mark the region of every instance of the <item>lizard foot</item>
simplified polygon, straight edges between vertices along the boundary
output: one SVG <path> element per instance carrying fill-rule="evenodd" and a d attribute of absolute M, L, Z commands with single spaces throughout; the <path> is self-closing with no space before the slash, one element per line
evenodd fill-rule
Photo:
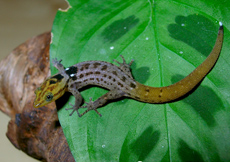
<path fill-rule="evenodd" d="M 74 105 L 73 105 L 70 103 L 68 104 L 73 107 L 69 108 L 64 109 L 66 110 L 72 110 L 72 111 L 69 115 L 69 116 L 73 116 L 71 115 L 76 111 L 79 117 L 81 117 L 83 115 L 79 113 L 78 110 L 80 107 L 78 107 Z"/>
<path fill-rule="evenodd" d="M 60 65 L 62 60 L 59 60 L 58 62 L 57 58 L 53 58 L 55 59 L 52 59 L 52 63 L 54 67 L 56 67 Z"/>
<path fill-rule="evenodd" d="M 125 74 L 128 74 L 131 78 L 132 76 L 130 68 L 131 64 L 134 62 L 133 58 L 129 64 L 127 63 L 126 62 L 123 56 L 121 55 L 119 56 L 122 58 L 123 62 L 122 63 L 114 59 L 113 61 L 119 64 L 121 69 L 125 72 L 127 73 Z"/>
<path fill-rule="evenodd" d="M 96 105 L 95 102 L 92 101 L 92 98 L 89 99 L 91 100 L 87 103 L 86 104 L 85 106 L 81 106 L 80 108 L 87 108 L 87 110 L 81 114 L 80 115 L 82 116 L 88 112 L 88 111 L 93 110 L 101 117 L 102 116 L 97 110 L 97 106 L 94 105 Z"/>
<path fill-rule="evenodd" d="M 61 63 L 62 60 L 59 60 L 58 62 L 57 58 L 53 58 L 55 59 L 52 59 L 52 63 L 55 68 L 58 69 L 58 70 L 61 74 L 67 78 L 68 78 L 68 76 L 65 71 L 64 67 Z"/>

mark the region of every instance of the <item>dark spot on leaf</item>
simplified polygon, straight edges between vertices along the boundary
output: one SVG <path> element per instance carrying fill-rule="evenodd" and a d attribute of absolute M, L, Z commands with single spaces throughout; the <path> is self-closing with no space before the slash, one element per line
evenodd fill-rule
<path fill-rule="evenodd" d="M 111 24 L 105 28 L 101 35 L 102 35 L 104 39 L 107 43 L 108 40 L 111 44 L 112 43 L 120 38 L 128 32 L 135 26 L 138 24 L 139 20 L 138 18 L 137 18 L 133 15 L 130 16 L 124 19 L 122 19 L 115 21 Z"/>

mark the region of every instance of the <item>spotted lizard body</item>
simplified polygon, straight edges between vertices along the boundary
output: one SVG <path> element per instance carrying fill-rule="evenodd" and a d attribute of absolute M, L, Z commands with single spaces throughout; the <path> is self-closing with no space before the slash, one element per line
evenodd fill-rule
<path fill-rule="evenodd" d="M 176 83 L 169 86 L 161 87 L 154 87 L 146 86 L 134 80 L 131 73 L 130 68 L 131 62 L 127 64 L 122 55 L 123 63 L 119 63 L 119 62 L 115 60 L 120 66 L 119 67 L 113 64 L 107 62 L 101 61 L 88 61 L 79 63 L 65 69 L 63 65 L 57 59 L 53 59 L 53 64 L 59 71 L 59 73 L 45 80 L 43 84 L 35 90 L 36 98 L 34 102 L 34 107 L 37 108 L 44 106 L 49 103 L 58 99 L 67 91 L 71 92 L 75 98 L 75 103 L 72 107 L 66 110 L 72 110 L 71 115 L 76 111 L 80 117 L 86 113 L 91 110 L 96 111 L 101 117 L 101 115 L 96 109 L 104 105 L 107 101 L 117 99 L 123 97 L 127 97 L 144 102 L 149 103 L 164 103 L 171 102 L 180 98 L 185 95 L 189 92 L 200 83 L 203 79 L 211 70 L 214 66 L 219 56 L 221 49 L 223 41 L 223 27 L 220 22 L 220 26 L 216 42 L 214 47 L 210 54 L 203 63 L 187 76 L 183 79 Z M 79 91 L 82 88 L 89 85 L 93 85 L 102 87 L 107 89 L 110 91 L 93 102 L 90 98 L 90 102 L 85 104 L 87 106 L 81 106 L 82 102 L 82 97 Z M 79 108 L 87 108 L 87 110 L 81 114 L 78 111 Z"/>

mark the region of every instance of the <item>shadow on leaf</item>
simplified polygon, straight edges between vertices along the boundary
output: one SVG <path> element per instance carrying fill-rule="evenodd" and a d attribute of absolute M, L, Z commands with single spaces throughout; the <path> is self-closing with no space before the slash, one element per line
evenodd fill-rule
<path fill-rule="evenodd" d="M 134 139 L 136 138 L 132 136 L 134 135 L 130 133 L 129 132 L 123 144 L 120 157 L 120 161 L 140 161 L 138 160 L 144 161 L 149 154 L 154 148 L 159 140 L 160 134 L 160 132 L 158 131 L 154 131 L 152 127 L 150 125 L 149 127 L 145 129 L 145 130 L 137 139 L 130 143 L 131 138 L 132 139 Z"/>
<path fill-rule="evenodd" d="M 128 31 L 138 24 L 139 20 L 138 18 L 137 18 L 133 15 L 130 16 L 124 19 L 122 19 L 115 21 L 111 24 L 105 28 L 101 35 L 102 35 L 105 41 L 109 41 L 111 43 L 115 42 L 117 40 L 127 33 Z"/>
<path fill-rule="evenodd" d="M 209 127 L 211 127 L 215 126 L 216 122 L 214 117 L 214 113 L 224 108 L 223 104 L 221 100 L 212 89 L 206 86 L 201 86 L 200 84 L 199 88 L 195 89 L 195 92 L 191 95 L 190 96 L 185 98 L 183 101 L 192 106 L 193 108 L 206 123 Z M 172 83 L 174 83 L 184 78 L 184 77 L 180 75 L 177 75 L 172 78 Z"/>
<path fill-rule="evenodd" d="M 136 64 L 135 61 L 132 65 L 132 74 L 135 80 L 143 84 L 149 79 L 150 75 L 149 70 L 150 68 L 146 66 L 143 66 L 139 68 L 136 68 Z"/>
<path fill-rule="evenodd" d="M 178 152 L 180 157 L 183 162 L 202 162 L 204 161 L 200 153 L 199 153 L 195 150 L 190 147 L 186 142 L 181 139 L 180 138 Z"/>
<path fill-rule="evenodd" d="M 217 33 L 210 32 L 216 30 L 215 24 L 207 18 L 201 15 L 194 14 L 186 17 L 182 16 L 177 16 L 175 19 L 176 24 L 172 24 L 168 25 L 168 30 L 170 34 L 171 37 L 175 39 L 183 42 L 194 48 L 205 56 L 208 56 L 212 49 L 212 46 L 210 46 L 210 42 L 205 40 L 213 40 L 212 43 L 214 45 L 216 39 Z"/>

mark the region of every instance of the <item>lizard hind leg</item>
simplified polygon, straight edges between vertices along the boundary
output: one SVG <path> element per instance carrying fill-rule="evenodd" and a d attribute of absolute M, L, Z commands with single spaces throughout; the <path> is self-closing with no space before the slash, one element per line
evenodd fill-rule
<path fill-rule="evenodd" d="M 121 55 L 119 56 L 122 58 L 123 62 L 122 63 L 114 59 L 113 61 L 119 64 L 121 66 L 119 68 L 123 70 L 129 77 L 133 78 L 132 75 L 130 67 L 134 61 L 133 58 L 129 64 L 127 63 L 126 62 L 123 56 Z"/>
<path fill-rule="evenodd" d="M 95 104 L 92 100 L 92 97 L 89 98 L 90 101 L 87 103 L 85 104 L 87 105 L 80 107 L 82 108 L 86 108 L 88 109 L 81 114 L 79 114 L 80 116 L 78 117 L 80 117 L 87 113 L 88 111 L 93 110 L 101 117 L 102 115 L 98 112 L 96 106 L 95 108 Z"/>
<path fill-rule="evenodd" d="M 97 111 L 97 107 L 98 108 L 106 104 L 107 101 L 117 99 L 122 97 L 126 95 L 125 94 L 123 91 L 119 90 L 112 90 L 108 92 L 94 101 L 93 102 L 91 97 L 90 100 L 85 106 L 81 106 L 80 108 L 87 108 L 87 110 L 81 114 L 79 115 L 82 116 L 91 110 L 93 110 L 101 117 L 102 115 Z"/>

